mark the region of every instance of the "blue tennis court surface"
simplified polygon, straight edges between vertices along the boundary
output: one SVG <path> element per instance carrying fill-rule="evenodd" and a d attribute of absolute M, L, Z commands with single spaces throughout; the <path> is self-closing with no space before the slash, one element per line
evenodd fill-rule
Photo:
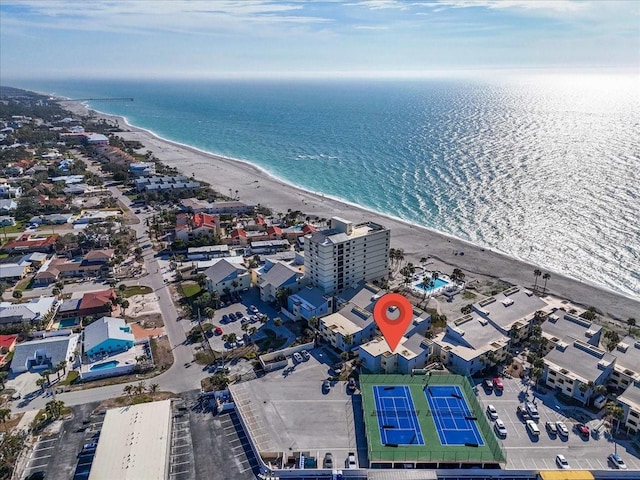
<path fill-rule="evenodd" d="M 424 441 L 414 405 L 409 387 L 400 385 L 394 386 L 373 386 L 376 410 L 382 445 L 424 445 Z"/>
<path fill-rule="evenodd" d="M 436 386 L 425 387 L 425 393 L 439 438 L 442 445 L 472 445 L 483 446 L 484 442 L 476 424 L 476 421 L 459 386 L 454 385 Z"/>

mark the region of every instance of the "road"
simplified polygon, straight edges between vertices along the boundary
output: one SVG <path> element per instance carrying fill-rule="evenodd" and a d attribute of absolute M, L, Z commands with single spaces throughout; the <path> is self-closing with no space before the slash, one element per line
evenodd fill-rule
<path fill-rule="evenodd" d="M 143 256 L 145 265 L 148 275 L 138 281 L 123 283 L 134 283 L 152 288 L 158 298 L 159 307 L 164 321 L 166 333 L 173 350 L 174 362 L 170 369 L 156 377 L 153 377 L 153 383 L 159 384 L 159 390 L 180 393 L 200 388 L 200 380 L 209 375 L 196 365 L 188 368 L 184 365 L 193 361 L 193 354 L 191 346 L 186 343 L 186 336 L 183 326 L 176 320 L 178 316 L 168 285 L 164 281 L 158 261 L 153 250 L 144 248 Z M 122 395 L 125 384 L 119 384 L 110 386 L 92 388 L 80 391 L 59 394 L 55 397 L 69 406 L 101 401 Z M 130 227 L 135 231 L 139 245 L 144 245 L 151 242 L 145 227 L 146 222 L 142 221 Z M 17 412 L 44 408 L 49 398 L 40 395 L 21 408 L 13 408 Z M 114 198 L 127 207 L 131 204 L 130 199 L 122 194 L 118 187 L 108 187 Z M 87 161 L 89 170 L 97 174 L 101 174 L 98 169 Z M 135 385 L 137 381 L 130 384 Z"/>

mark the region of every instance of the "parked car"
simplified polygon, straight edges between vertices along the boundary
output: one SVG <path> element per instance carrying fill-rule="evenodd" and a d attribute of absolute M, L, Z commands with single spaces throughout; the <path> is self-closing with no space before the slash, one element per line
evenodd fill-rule
<path fill-rule="evenodd" d="M 331 367 L 334 372 L 338 374 L 340 374 L 343 368 L 343 364 L 341 363 L 336 363 Z"/>
<path fill-rule="evenodd" d="M 236 315 L 234 313 L 230 313 L 229 316 L 230 321 L 235 321 L 236 319 Z"/>
<path fill-rule="evenodd" d="M 540 432 L 540 431 L 535 421 L 531 420 L 527 420 L 526 422 L 526 426 L 531 435 L 535 437 L 539 436 Z"/>
<path fill-rule="evenodd" d="M 609 462 L 617 469 L 627 469 L 627 466 L 621 458 L 617 453 L 611 453 L 608 457 Z"/>
<path fill-rule="evenodd" d="M 356 381 L 354 377 L 349 377 L 347 386 L 349 391 L 353 392 L 354 391 L 355 391 L 357 384 L 356 386 Z"/>
<path fill-rule="evenodd" d="M 517 413 L 521 420 L 526 421 L 531 419 L 531 417 L 524 407 L 520 405 L 518 405 L 517 408 Z"/>
<path fill-rule="evenodd" d="M 498 418 L 497 418 L 494 425 L 494 428 L 496 432 L 501 438 L 505 438 L 507 436 L 507 432 L 506 427 L 503 421 Z"/>
<path fill-rule="evenodd" d="M 255 305 L 252 305 L 249 307 L 249 311 L 255 314 L 256 313 L 258 313 L 258 310 L 256 306 Z"/>
<path fill-rule="evenodd" d="M 347 461 L 347 465 L 349 469 L 356 469 L 357 467 L 356 458 L 355 460 L 355 455 L 353 452 L 349 452 L 348 454 Z"/>
<path fill-rule="evenodd" d="M 496 409 L 493 405 L 488 405 L 486 411 L 486 412 L 488 416 L 491 420 L 496 420 L 498 417 L 498 413 Z"/>
<path fill-rule="evenodd" d="M 567 427 L 562 421 L 557 421 L 556 424 L 557 430 L 559 435 L 566 437 L 569 435 L 569 431 Z"/>
<path fill-rule="evenodd" d="M 238 312 L 235 313 L 236 317 L 239 319 L 241 319 L 243 317 L 243 313 L 238 311 Z"/>
<path fill-rule="evenodd" d="M 333 467 L 333 458 L 331 453 L 326 453 L 324 457 L 323 464 L 323 468 L 328 469 L 332 469 Z"/>
<path fill-rule="evenodd" d="M 492 383 L 493 381 L 494 388 L 497 390 L 502 391 L 504 387 L 503 384 L 502 380 L 498 377 L 494 377 Z"/>
<path fill-rule="evenodd" d="M 483 384 L 483 385 L 487 390 L 492 391 L 494 387 L 493 382 L 491 379 L 484 379 Z"/>
<path fill-rule="evenodd" d="M 222 316 L 221 323 L 225 324 L 229 322 L 230 320 L 230 319 L 229 315 L 225 314 Z"/>
<path fill-rule="evenodd" d="M 560 469 L 569 469 L 570 467 L 568 462 L 564 456 L 565 455 L 559 454 L 556 457 L 556 463 Z"/>
<path fill-rule="evenodd" d="M 330 390 L 331 385 L 329 380 L 324 380 L 322 385 L 322 389 L 323 393 L 328 393 Z"/>
<path fill-rule="evenodd" d="M 545 423 L 545 427 L 548 433 L 552 435 L 557 435 L 558 433 L 557 423 L 548 421 Z"/>
<path fill-rule="evenodd" d="M 575 430 L 579 435 L 583 437 L 588 438 L 590 433 L 589 428 L 585 425 L 581 423 L 579 423 L 575 425 Z"/>
<path fill-rule="evenodd" d="M 525 407 L 532 419 L 536 420 L 540 419 L 540 416 L 538 411 L 535 405 L 531 402 L 525 402 Z"/>
<path fill-rule="evenodd" d="M 304 360 L 306 361 L 310 359 L 310 355 L 308 351 L 306 350 L 302 350 L 300 353 Z"/>
<path fill-rule="evenodd" d="M 297 352 L 296 351 L 293 355 L 293 358 L 296 363 L 301 363 L 303 360 L 302 356 Z"/>

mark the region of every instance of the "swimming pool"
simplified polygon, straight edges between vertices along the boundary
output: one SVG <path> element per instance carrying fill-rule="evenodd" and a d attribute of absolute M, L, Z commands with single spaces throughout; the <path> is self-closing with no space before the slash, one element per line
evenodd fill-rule
<path fill-rule="evenodd" d="M 92 371 L 110 369 L 115 367 L 119 365 L 119 361 L 115 360 L 111 360 L 113 361 L 110 361 L 94 365 L 89 369 Z"/>
<path fill-rule="evenodd" d="M 77 319 L 73 318 L 69 318 L 71 319 L 63 319 L 59 321 L 59 327 L 57 328 L 62 329 L 72 327 L 77 325 L 78 323 Z"/>
<path fill-rule="evenodd" d="M 424 288 L 426 287 L 420 283 L 422 282 L 415 283 L 414 286 L 415 287 L 421 290 L 426 291 L 432 291 L 440 288 L 444 286 L 449 284 L 450 283 L 440 278 L 437 278 L 434 282 L 434 286 L 430 288 Z"/>

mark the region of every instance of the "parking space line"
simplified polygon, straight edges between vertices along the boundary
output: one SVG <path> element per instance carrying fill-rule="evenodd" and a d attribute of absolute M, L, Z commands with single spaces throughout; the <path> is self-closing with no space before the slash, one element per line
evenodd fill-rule
<path fill-rule="evenodd" d="M 177 466 L 182 465 L 190 464 L 190 462 L 180 462 L 178 463 L 174 463 L 173 466 Z"/>

